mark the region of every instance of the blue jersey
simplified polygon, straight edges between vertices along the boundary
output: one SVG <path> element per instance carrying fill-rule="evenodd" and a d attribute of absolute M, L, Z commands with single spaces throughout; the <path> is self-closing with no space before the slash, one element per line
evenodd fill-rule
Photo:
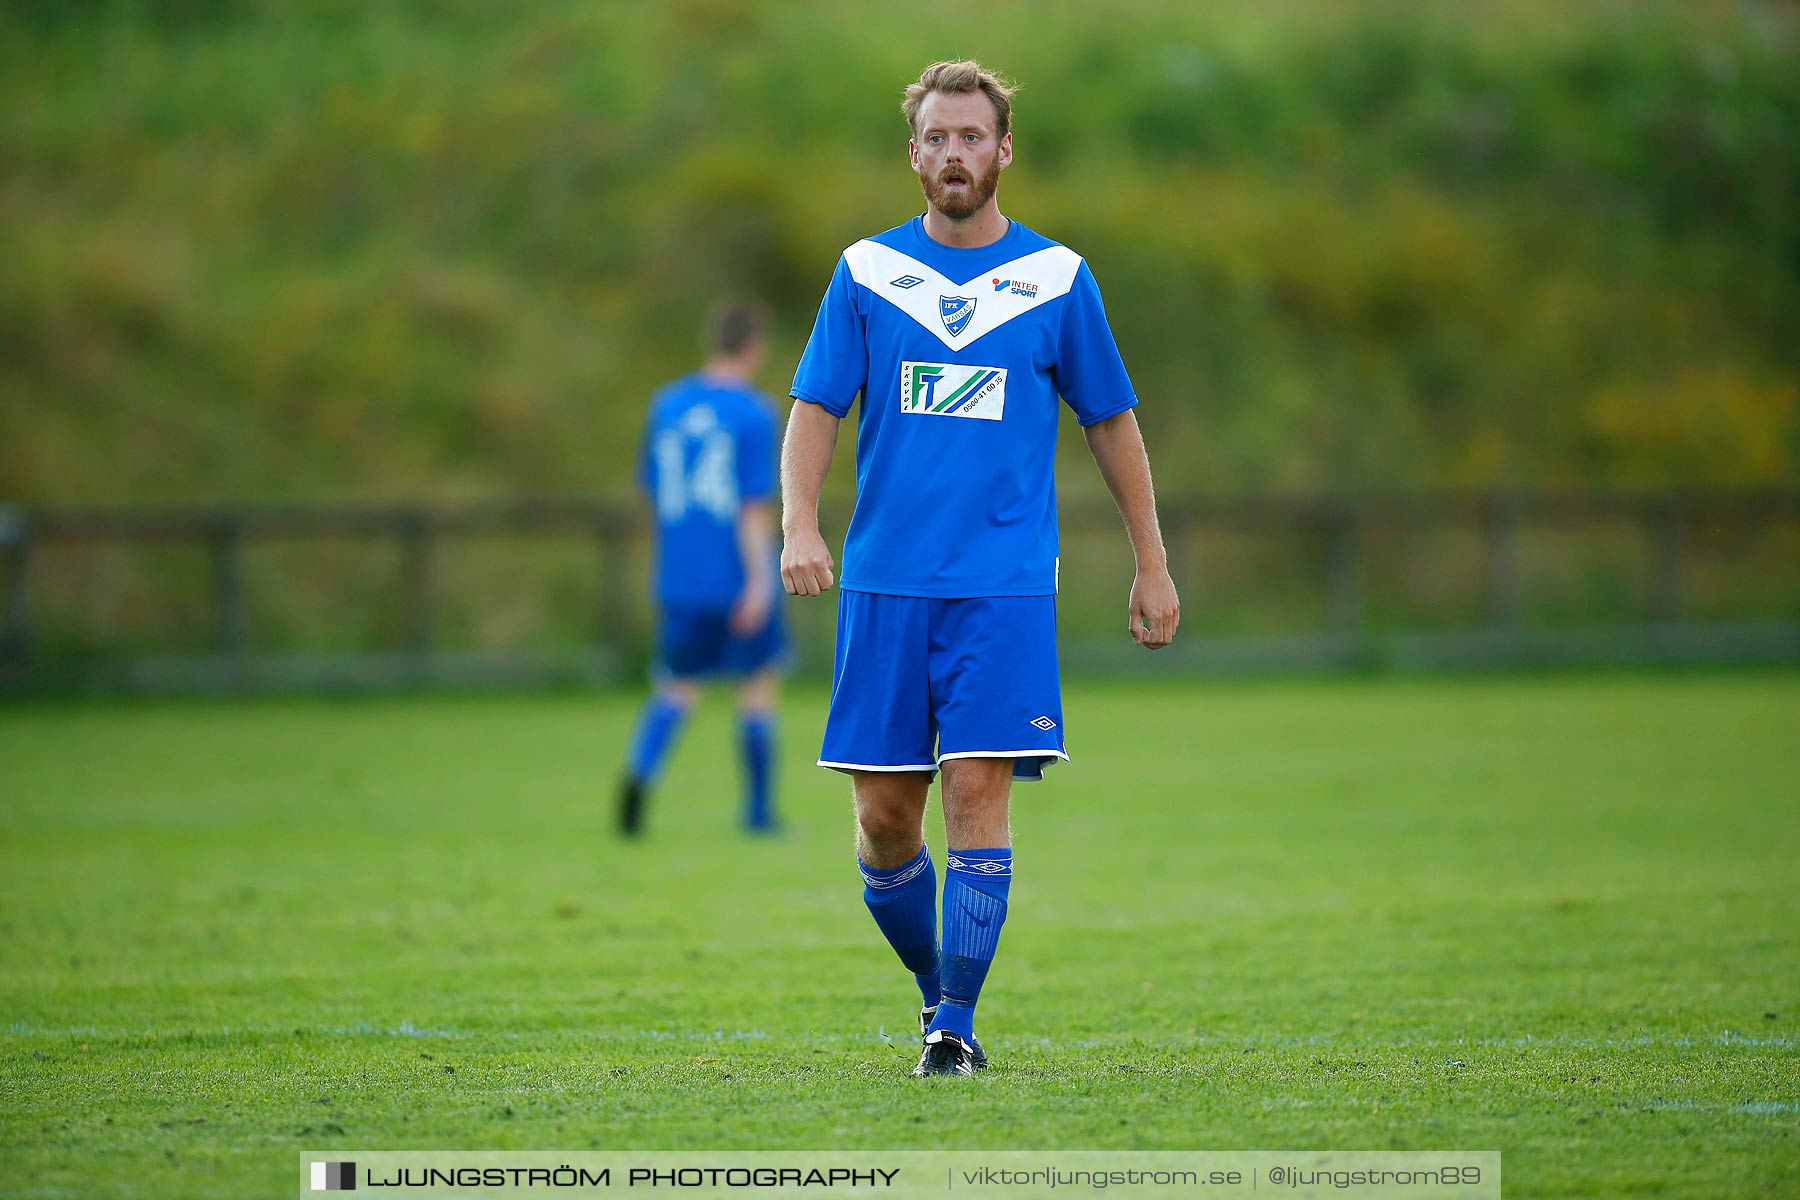
<path fill-rule="evenodd" d="M 857 446 L 857 499 L 843 554 L 841 587 L 857 591 L 940 598 L 1048 595 L 1057 589 L 1058 534 L 1053 470 L 1060 395 L 1085 427 L 1136 406 L 1134 391 L 1108 326 L 1098 287 L 1081 256 L 1013 221 L 999 241 L 973 250 L 943 246 L 926 235 L 922 217 L 849 247 L 838 262 L 792 387 L 792 395 L 843 418 L 861 393 Z"/>
<path fill-rule="evenodd" d="M 667 609 L 718 611 L 731 608 L 747 578 L 737 539 L 737 521 L 744 503 L 768 500 L 773 493 L 776 419 L 771 401 L 751 387 L 694 374 L 668 385 L 652 400 L 642 448 L 639 479 L 654 505 L 657 531 L 654 573 L 656 598 Z"/>

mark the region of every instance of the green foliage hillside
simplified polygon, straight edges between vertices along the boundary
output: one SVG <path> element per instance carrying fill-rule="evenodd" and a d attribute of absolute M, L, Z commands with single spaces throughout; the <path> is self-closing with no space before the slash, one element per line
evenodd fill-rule
<path fill-rule="evenodd" d="M 755 4 L 706 0 L 660 5 L 349 2 L 68 5 L 39 0 L 0 18 L 0 496 L 38 500 L 621 489 L 647 391 L 692 364 L 695 316 L 727 291 L 768 297 L 783 323 L 767 386 L 781 392 L 837 253 L 853 239 L 904 220 L 920 207 L 896 107 L 900 88 L 932 58 L 975 55 L 1022 81 L 1004 209 L 1090 258 L 1141 393 L 1166 487 L 1217 488 L 1366 484 L 1794 482 L 1800 462 L 1800 65 L 1792 15 L 1751 5 L 1195 6 Z"/>

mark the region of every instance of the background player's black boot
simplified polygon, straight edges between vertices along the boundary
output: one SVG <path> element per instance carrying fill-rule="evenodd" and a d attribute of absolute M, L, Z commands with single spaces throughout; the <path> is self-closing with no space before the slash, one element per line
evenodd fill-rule
<path fill-rule="evenodd" d="M 641 835 L 645 794 L 643 786 L 634 777 L 626 776 L 621 783 L 618 814 L 619 830 L 622 836 L 635 837 Z"/>

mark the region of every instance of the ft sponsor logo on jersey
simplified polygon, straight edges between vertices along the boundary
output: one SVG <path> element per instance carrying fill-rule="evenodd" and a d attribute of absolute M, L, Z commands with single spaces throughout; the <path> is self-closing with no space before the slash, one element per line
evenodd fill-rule
<path fill-rule="evenodd" d="M 1009 291 L 1013 294 L 1027 299 L 1034 300 L 1038 297 L 1039 288 L 1037 284 L 1015 279 L 1003 279 L 999 277 L 993 277 L 991 281 L 995 292 Z"/>
<path fill-rule="evenodd" d="M 993 420 L 1003 419 L 1006 370 L 998 367 L 906 361 L 901 364 L 900 406 L 902 413 Z"/>

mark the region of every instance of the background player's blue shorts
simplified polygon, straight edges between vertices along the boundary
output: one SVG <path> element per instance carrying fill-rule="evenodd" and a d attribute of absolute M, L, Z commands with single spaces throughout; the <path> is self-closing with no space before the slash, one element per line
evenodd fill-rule
<path fill-rule="evenodd" d="M 762 630 L 746 638 L 735 637 L 729 628 L 729 611 L 669 609 L 662 613 L 658 634 L 656 676 L 677 679 L 690 679 L 714 676 L 746 676 L 768 667 L 785 666 L 790 651 L 781 603 L 775 603 Z"/>
<path fill-rule="evenodd" d="M 1047 762 L 1065 758 L 1056 643 L 1055 596 L 943 599 L 898 596 L 842 590 L 839 597 L 837 638 L 831 701 L 819 765 L 844 770 L 935 770 L 943 760 L 964 757 L 1012 757 L 1015 779 L 1040 779 Z"/>

